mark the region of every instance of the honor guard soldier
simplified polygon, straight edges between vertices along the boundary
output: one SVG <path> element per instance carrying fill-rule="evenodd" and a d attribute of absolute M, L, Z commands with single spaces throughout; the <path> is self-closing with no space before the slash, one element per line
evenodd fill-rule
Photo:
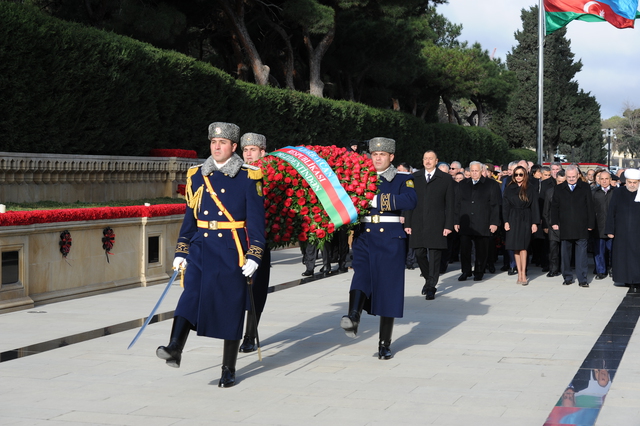
<path fill-rule="evenodd" d="M 356 337 L 361 314 L 364 308 L 369 314 L 380 316 L 379 348 L 378 359 L 390 359 L 392 355 L 390 348 L 394 319 L 403 317 L 405 276 L 406 236 L 400 217 L 402 210 L 411 210 L 416 207 L 417 199 L 412 176 L 407 174 L 400 174 L 391 163 L 394 158 L 395 140 L 377 136 L 369 141 L 369 149 L 374 166 L 378 174 L 378 186 L 379 192 L 371 202 L 370 215 L 363 218 L 360 225 L 356 230 L 352 246 L 354 274 L 350 288 L 348 314 L 342 317 L 340 325 L 349 337 Z"/>
<path fill-rule="evenodd" d="M 266 301 L 268 291 L 270 276 L 271 258 L 269 249 L 265 247 L 265 250 L 259 267 L 253 277 L 253 283 L 251 287 L 253 292 L 255 305 L 255 314 L 251 307 L 250 300 L 247 300 L 246 308 L 247 312 L 247 319 L 244 337 L 241 345 L 239 351 L 246 353 L 256 351 L 257 347 L 256 343 L 257 329 Z M 266 136 L 254 133 L 245 133 L 240 140 L 242 152 L 245 163 L 250 164 L 254 163 L 266 155 Z"/>
<path fill-rule="evenodd" d="M 211 155 L 203 164 L 189 169 L 187 175 L 186 195 L 187 209 L 180 231 L 174 261 L 174 268 L 183 268 L 188 265 L 184 282 L 184 290 L 176 307 L 169 345 L 158 347 L 156 354 L 172 367 L 179 367 L 182 353 L 189 331 L 193 329 L 202 336 L 224 339 L 222 371 L 219 387 L 232 387 L 235 383 L 235 369 L 243 326 L 244 314 L 248 291 L 246 277 L 250 277 L 257 269 L 261 261 L 265 245 L 265 214 L 262 193 L 262 175 L 260 169 L 244 164 L 242 159 L 235 153 L 241 130 L 235 124 L 216 122 L 209 125 L 208 131 Z"/>

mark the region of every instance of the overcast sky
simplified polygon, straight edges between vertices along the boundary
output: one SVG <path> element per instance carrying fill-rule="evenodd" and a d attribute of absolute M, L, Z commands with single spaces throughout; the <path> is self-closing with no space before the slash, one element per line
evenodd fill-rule
<path fill-rule="evenodd" d="M 601 107 L 601 115 L 603 119 L 617 115 L 621 117 L 625 101 L 640 109 L 640 19 L 634 29 L 618 29 L 607 23 L 592 23 L 573 21 L 567 25 L 567 37 L 570 41 L 575 61 L 581 60 L 583 65 L 582 71 L 576 75 L 580 88 L 594 96 Z M 521 10 L 538 4 L 538 0 L 493 0 L 489 1 L 469 0 L 449 0 L 449 4 L 437 6 L 437 11 L 454 23 L 464 25 L 459 41 L 468 41 L 470 45 L 477 41 L 491 53 L 496 48 L 495 56 L 505 60 L 507 52 L 511 52 L 516 43 L 514 33 L 522 29 Z"/>

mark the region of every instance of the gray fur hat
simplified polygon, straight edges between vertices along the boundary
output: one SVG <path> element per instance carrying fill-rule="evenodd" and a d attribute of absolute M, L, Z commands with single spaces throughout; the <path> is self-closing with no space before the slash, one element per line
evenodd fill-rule
<path fill-rule="evenodd" d="M 242 135 L 240 140 L 241 148 L 242 149 L 247 146 L 256 146 L 261 149 L 266 150 L 266 137 L 263 135 L 255 133 L 246 133 Z"/>
<path fill-rule="evenodd" d="M 396 142 L 392 139 L 383 137 L 373 137 L 369 142 L 369 152 L 371 153 L 379 151 L 387 152 L 391 154 L 395 154 L 395 146 Z"/>
<path fill-rule="evenodd" d="M 240 133 L 240 127 L 232 123 L 219 122 L 215 122 L 210 124 L 208 128 L 208 132 L 209 140 L 213 138 L 225 138 L 230 140 L 235 143 L 239 143 Z"/>

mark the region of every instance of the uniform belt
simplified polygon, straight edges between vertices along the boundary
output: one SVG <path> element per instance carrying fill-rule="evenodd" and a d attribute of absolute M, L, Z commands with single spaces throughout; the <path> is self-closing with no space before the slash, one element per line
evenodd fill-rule
<path fill-rule="evenodd" d="M 400 216 L 387 216 L 373 215 L 371 216 L 365 216 L 361 218 L 361 222 L 368 223 L 375 223 L 392 222 L 399 223 L 400 221 Z"/>
<path fill-rule="evenodd" d="M 214 221 L 209 221 L 197 220 L 197 224 L 198 228 L 202 228 L 211 230 L 232 229 L 239 229 L 245 227 L 245 221 L 228 222 Z"/>

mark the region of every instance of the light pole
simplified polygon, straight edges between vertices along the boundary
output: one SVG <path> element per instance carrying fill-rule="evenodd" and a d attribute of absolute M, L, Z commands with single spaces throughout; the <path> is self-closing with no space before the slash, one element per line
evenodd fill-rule
<path fill-rule="evenodd" d="M 607 166 L 609 170 L 611 166 L 611 141 L 612 135 L 615 139 L 615 128 L 608 128 L 606 129 L 602 129 L 603 135 L 607 140 L 607 155 L 608 153 L 607 162 Z"/>

